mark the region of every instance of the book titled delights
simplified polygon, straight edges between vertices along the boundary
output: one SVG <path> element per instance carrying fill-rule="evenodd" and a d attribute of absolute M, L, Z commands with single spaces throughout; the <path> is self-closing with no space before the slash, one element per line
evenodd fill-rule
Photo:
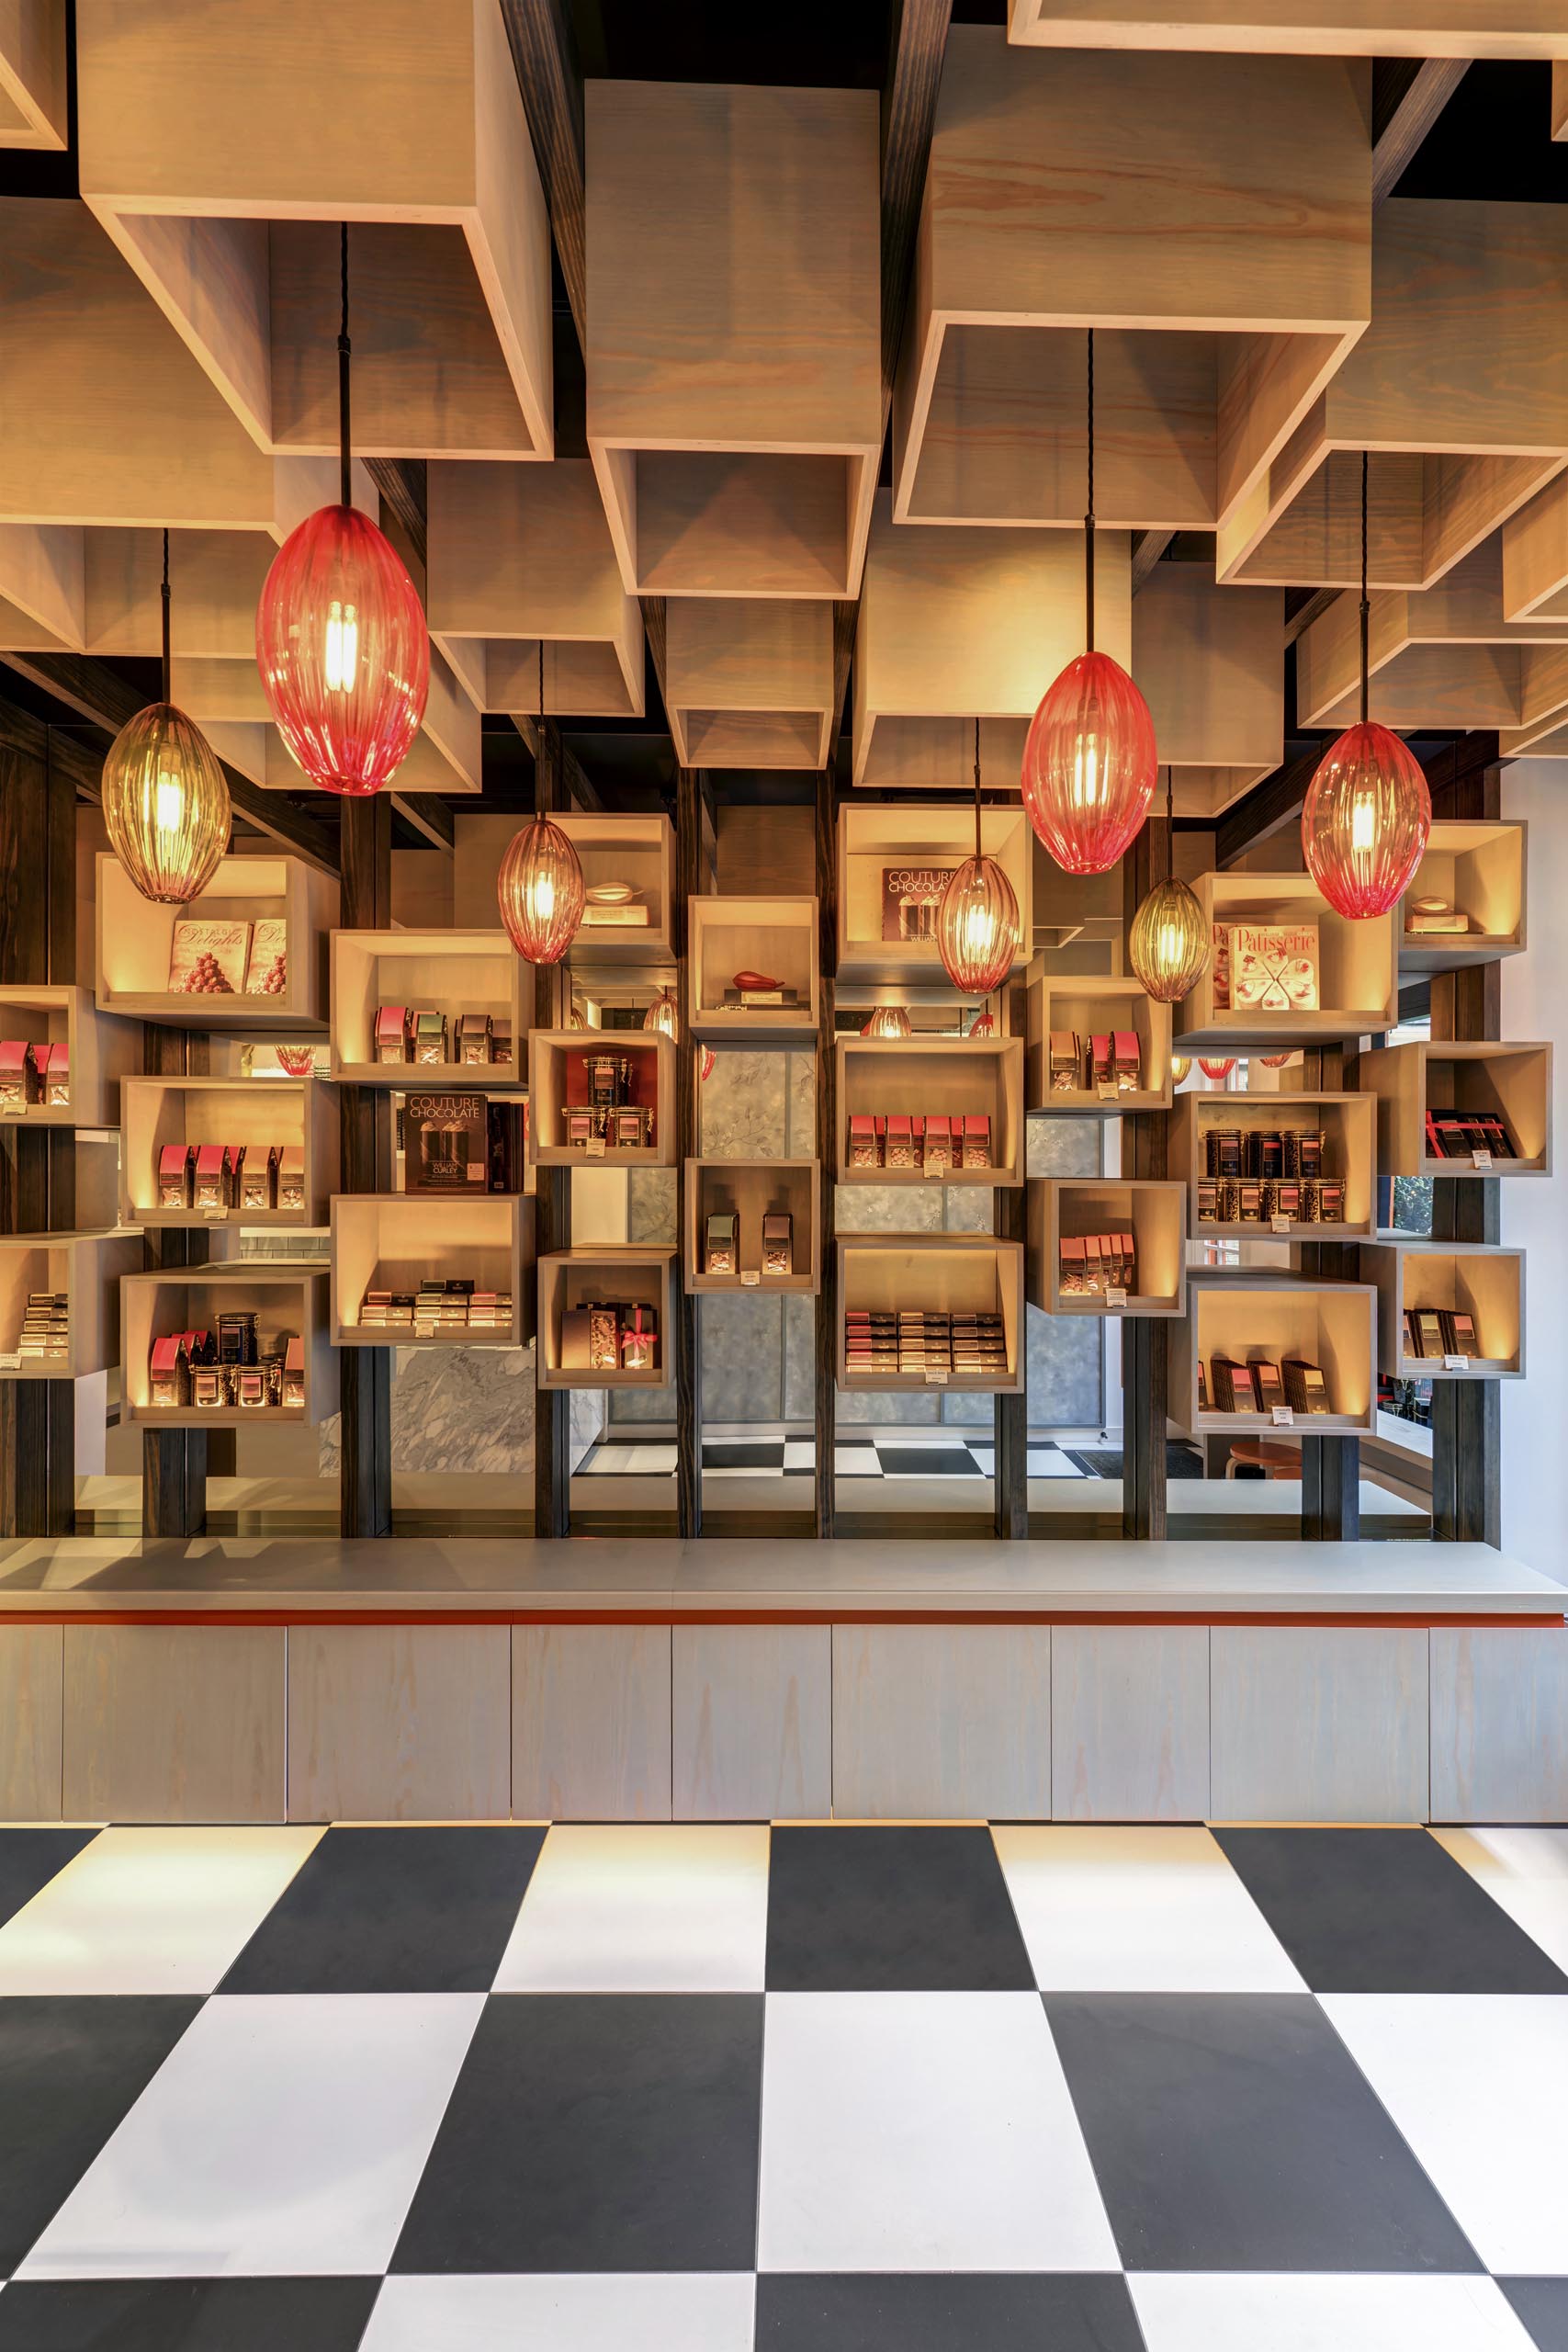
<path fill-rule="evenodd" d="M 167 988 L 171 993 L 282 996 L 288 985 L 288 924 L 284 919 L 219 921 L 202 918 L 180 920 L 174 924 Z"/>

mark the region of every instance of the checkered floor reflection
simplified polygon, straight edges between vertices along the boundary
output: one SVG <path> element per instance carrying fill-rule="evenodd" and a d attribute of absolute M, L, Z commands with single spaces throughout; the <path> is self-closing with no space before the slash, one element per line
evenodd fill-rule
<path fill-rule="evenodd" d="M 836 1442 L 835 1464 L 838 1476 L 867 1478 L 903 1476 L 988 1479 L 994 1471 L 994 1442 L 990 1430 L 969 1439 L 957 1428 L 863 1438 L 840 1433 Z M 704 1440 L 703 1468 L 705 1476 L 811 1476 L 816 1451 L 812 1439 L 769 1436 L 744 1440 Z M 677 1464 L 674 1442 L 628 1439 L 619 1430 L 614 1438 L 597 1443 L 574 1475 L 600 1476 L 673 1476 Z M 1028 1476 L 1077 1478 L 1090 1475 L 1065 1448 L 1041 1440 L 1028 1448 Z"/>
<path fill-rule="evenodd" d="M 0 1831 L 0 2352 L 1563 2352 L 1568 2346 L 1568 2207 L 1560 2186 L 1568 2089 L 1568 1832 L 1054 1827 L 827 1828 L 736 1826 Z"/>

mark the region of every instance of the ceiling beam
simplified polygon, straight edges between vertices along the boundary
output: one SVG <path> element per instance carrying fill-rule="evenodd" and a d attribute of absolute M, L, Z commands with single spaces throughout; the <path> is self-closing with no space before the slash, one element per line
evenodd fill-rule
<path fill-rule="evenodd" d="M 1136 539 L 1133 549 L 1131 566 L 1131 592 L 1135 596 L 1163 557 L 1176 535 L 1174 531 L 1145 530 Z"/>
<path fill-rule="evenodd" d="M 383 458 L 365 461 L 385 505 L 395 514 L 422 565 L 427 562 L 427 476 L 424 459 Z"/>
<path fill-rule="evenodd" d="M 448 803 L 436 795 L 404 795 L 393 790 L 390 794 L 392 808 L 433 847 L 450 852 L 455 846 L 454 814 Z"/>
<path fill-rule="evenodd" d="M 112 736 L 145 705 L 143 697 L 112 669 L 93 658 L 73 653 L 11 652 L 0 654 L 0 662 Z M 232 808 L 252 827 L 322 871 L 334 876 L 340 871 L 337 839 L 295 807 L 287 794 L 265 790 L 225 765 Z"/>
<path fill-rule="evenodd" d="M 570 20 L 562 0 L 501 0 L 502 9 L 568 298 L 580 341 L 586 349 L 585 141 L 582 76 Z"/>
<path fill-rule="evenodd" d="M 1315 747 L 1285 764 L 1222 812 L 1215 822 L 1215 863 L 1222 869 L 1235 863 L 1248 848 L 1289 824 L 1300 812 L 1308 787 L 1323 755 L 1321 748 Z"/>
<path fill-rule="evenodd" d="M 1374 62 L 1372 116 L 1373 157 L 1372 200 L 1374 210 L 1390 196 L 1468 70 L 1468 59 L 1379 59 Z"/>
<path fill-rule="evenodd" d="M 546 724 L 552 731 L 556 741 L 546 750 L 554 749 L 560 759 L 563 775 L 571 802 L 578 808 L 592 811 L 603 810 L 604 804 L 602 797 L 582 765 L 575 752 L 560 734 L 556 722 L 547 719 Z M 535 718 L 518 713 L 514 718 L 514 723 L 536 763 L 540 755 L 540 722 Z"/>

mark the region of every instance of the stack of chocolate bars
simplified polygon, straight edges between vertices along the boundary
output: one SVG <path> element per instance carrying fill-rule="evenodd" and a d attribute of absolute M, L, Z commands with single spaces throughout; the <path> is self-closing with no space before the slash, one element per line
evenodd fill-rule
<path fill-rule="evenodd" d="M 1296 1356 L 1285 1356 L 1278 1364 L 1266 1358 L 1241 1361 L 1215 1352 L 1209 1363 L 1215 1413 L 1268 1415 L 1283 1406 L 1304 1417 L 1328 1415 L 1332 1408 L 1320 1366 Z M 1208 1410 L 1200 1366 L 1200 1407 Z"/>
<path fill-rule="evenodd" d="M 19 1354 L 24 1363 L 30 1361 L 62 1363 L 68 1359 L 70 1344 L 67 1293 L 28 1295 L 21 1330 Z"/>
<path fill-rule="evenodd" d="M 993 1165 L 990 1116 L 985 1114 L 850 1114 L 848 1164 L 853 1169 L 874 1168 L 919 1171 L 927 1175 L 992 1169 Z"/>
<path fill-rule="evenodd" d="M 303 1215 L 305 1208 L 304 1151 L 302 1144 L 246 1143 L 169 1144 L 159 1149 L 156 1207 L 165 1211 L 190 1210 L 211 1216 L 291 1211 Z"/>
<path fill-rule="evenodd" d="M 935 1375 L 959 1382 L 1004 1378 L 1009 1371 L 1004 1320 L 999 1313 L 956 1313 L 917 1309 L 897 1311 L 851 1308 L 845 1315 L 846 1372 L 851 1379 Z"/>
<path fill-rule="evenodd" d="M 1408 1308 L 1404 1313 L 1407 1355 L 1412 1358 L 1440 1361 L 1450 1354 L 1472 1359 L 1481 1356 L 1474 1319 L 1469 1313 L 1454 1309 Z"/>
<path fill-rule="evenodd" d="M 1501 1116 L 1495 1113 L 1430 1109 L 1425 1116 L 1427 1155 L 1432 1159 L 1471 1160 L 1475 1150 L 1488 1150 L 1495 1160 L 1518 1157 L 1514 1143 Z"/>
<path fill-rule="evenodd" d="M 1325 1176 L 1326 1136 L 1322 1129 L 1204 1128 L 1203 1135 L 1204 1176 L 1198 1184 L 1197 1215 L 1200 1225 L 1268 1224 L 1280 1215 L 1294 1224 L 1340 1223 L 1345 1216 L 1343 1179 Z"/>
<path fill-rule="evenodd" d="M 1053 1092 L 1090 1092 L 1100 1095 L 1136 1091 L 1142 1087 L 1141 1044 L 1135 1031 L 1093 1033 L 1086 1038 L 1072 1031 L 1051 1031 L 1049 1042 L 1049 1090 Z"/>
<path fill-rule="evenodd" d="M 378 1008 L 374 1028 L 374 1060 L 382 1065 L 406 1064 L 446 1069 L 455 1065 L 511 1067 L 513 1059 L 510 1021 L 488 1012 L 462 1012 L 451 1018 L 438 1010 L 384 1005 Z"/>
<path fill-rule="evenodd" d="M 1059 1286 L 1062 1294 L 1077 1295 L 1120 1291 L 1130 1295 L 1136 1291 L 1135 1241 L 1130 1231 L 1077 1237 L 1061 1237 L 1059 1246 Z"/>

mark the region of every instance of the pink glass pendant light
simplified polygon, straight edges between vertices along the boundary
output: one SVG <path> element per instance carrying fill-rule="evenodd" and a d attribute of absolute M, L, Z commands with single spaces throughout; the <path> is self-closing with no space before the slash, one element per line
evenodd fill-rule
<path fill-rule="evenodd" d="M 344 797 L 368 797 L 384 787 L 406 757 L 424 717 L 429 684 L 429 641 L 423 612 L 409 573 L 379 528 L 352 504 L 349 418 L 348 231 L 342 230 L 342 325 L 339 340 L 341 500 L 309 515 L 284 542 L 268 572 L 256 610 L 256 654 L 264 692 L 287 749 L 310 782 Z"/>
<path fill-rule="evenodd" d="M 1157 775 L 1155 730 L 1146 702 L 1129 674 L 1111 657 L 1095 650 L 1094 634 L 1094 334 L 1088 334 L 1088 506 L 1085 518 L 1087 650 L 1069 663 L 1047 691 L 1035 714 L 1026 741 L 1021 778 L 1023 802 L 1038 838 L 1064 871 L 1087 874 L 1106 871 L 1120 860 L 1146 819 Z"/>
<path fill-rule="evenodd" d="M 543 640 L 539 648 L 539 728 L 536 756 L 536 815 L 510 842 L 498 876 L 498 902 L 502 922 L 521 959 L 534 966 L 556 965 L 565 956 L 580 927 L 585 902 L 585 882 L 576 849 L 563 830 L 545 813 L 545 781 L 547 755 L 544 715 Z"/>

